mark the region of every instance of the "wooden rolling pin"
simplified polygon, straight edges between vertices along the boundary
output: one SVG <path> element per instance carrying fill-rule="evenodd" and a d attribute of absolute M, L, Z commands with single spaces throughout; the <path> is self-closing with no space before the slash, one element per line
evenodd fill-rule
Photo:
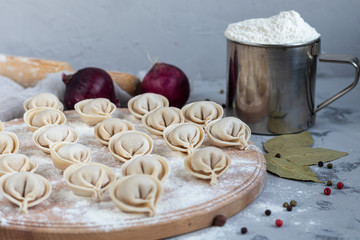
<path fill-rule="evenodd" d="M 55 73 L 61 71 L 69 71 L 74 72 L 73 68 L 69 63 L 65 62 L 33 58 L 12 56 L 0 54 L 0 75 L 7 77 L 18 83 L 24 87 L 32 87 L 36 85 L 39 81 L 45 78 L 47 73 Z M 126 92 L 132 96 L 137 95 L 140 84 L 140 80 L 133 75 L 127 73 L 121 72 L 108 71 L 112 78 L 115 83 Z"/>
<path fill-rule="evenodd" d="M 115 83 L 123 90 L 132 96 L 133 96 L 137 95 L 140 91 L 140 85 L 141 83 L 139 79 L 133 75 L 128 73 L 121 72 L 107 71 L 110 75 Z"/>

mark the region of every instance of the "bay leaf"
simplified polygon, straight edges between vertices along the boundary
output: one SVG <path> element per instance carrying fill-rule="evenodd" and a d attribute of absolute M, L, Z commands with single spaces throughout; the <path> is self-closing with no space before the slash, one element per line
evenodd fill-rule
<path fill-rule="evenodd" d="M 295 164 L 290 161 L 286 159 L 280 158 L 275 157 L 272 153 L 266 153 L 265 157 L 267 161 L 267 171 L 271 172 L 283 178 L 298 180 L 305 181 L 324 182 L 319 180 L 315 172 L 313 172 L 311 168 L 309 166 L 305 165 L 301 165 Z"/>
<path fill-rule="evenodd" d="M 295 164 L 302 165 L 312 165 L 316 164 L 320 161 L 324 162 L 328 162 L 342 157 L 347 155 L 349 153 L 324 148 L 320 148 L 300 147 L 291 147 L 278 152 L 281 154 L 281 158 L 286 159 L 290 161 Z"/>
<path fill-rule="evenodd" d="M 265 142 L 264 147 L 267 152 L 280 152 L 288 148 L 295 147 L 310 147 L 313 143 L 313 139 L 311 135 L 308 131 L 306 131 L 296 134 L 287 134 L 279 136 L 274 137 Z"/>

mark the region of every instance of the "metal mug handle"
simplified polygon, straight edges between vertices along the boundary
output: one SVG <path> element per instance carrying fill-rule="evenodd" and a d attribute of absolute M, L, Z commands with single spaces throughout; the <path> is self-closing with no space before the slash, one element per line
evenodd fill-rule
<path fill-rule="evenodd" d="M 342 96 L 347 93 L 354 88 L 357 84 L 359 79 L 360 69 L 359 59 L 357 57 L 353 57 L 344 55 L 326 54 L 322 53 L 319 56 L 319 61 L 322 62 L 342 63 L 351 64 L 355 69 L 355 78 L 353 82 L 348 86 L 341 91 L 336 94 L 318 105 L 314 112 L 316 113 L 317 112 L 325 107 Z"/>

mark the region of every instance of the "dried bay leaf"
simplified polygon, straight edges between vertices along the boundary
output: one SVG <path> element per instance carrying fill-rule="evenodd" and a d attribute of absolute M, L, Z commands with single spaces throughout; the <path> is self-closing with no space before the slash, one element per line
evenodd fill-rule
<path fill-rule="evenodd" d="M 267 170 L 283 178 L 307 181 L 322 182 L 318 178 L 315 172 L 313 172 L 309 165 L 317 164 L 319 161 L 328 162 L 347 155 L 349 153 L 323 148 L 313 148 L 309 147 L 313 144 L 313 139 L 310 133 L 306 131 L 298 134 L 292 134 L 277 136 L 265 142 L 264 147 L 268 153 L 265 156 L 267 163 Z"/>
<path fill-rule="evenodd" d="M 264 147 L 267 152 L 280 152 L 288 148 L 297 147 L 310 147 L 313 143 L 313 139 L 311 135 L 308 131 L 305 131 L 298 134 L 287 134 L 275 137 L 265 142 Z"/>
<path fill-rule="evenodd" d="M 291 147 L 293 148 L 288 148 L 281 151 L 279 151 L 281 158 L 286 159 L 290 161 L 295 164 L 302 165 L 312 165 L 316 164 L 320 161 L 324 162 L 328 162 L 342 157 L 347 155 L 349 153 L 329 149 L 321 148 L 299 147 Z"/>
<path fill-rule="evenodd" d="M 313 172 L 311 168 L 309 166 L 305 165 L 301 165 L 295 164 L 292 162 L 286 159 L 274 157 L 272 153 L 266 153 L 265 157 L 267 161 L 267 171 L 269 171 L 279 176 L 279 177 L 297 180 L 318 182 L 322 183 L 324 181 L 320 181 L 317 176 L 315 172 Z"/>

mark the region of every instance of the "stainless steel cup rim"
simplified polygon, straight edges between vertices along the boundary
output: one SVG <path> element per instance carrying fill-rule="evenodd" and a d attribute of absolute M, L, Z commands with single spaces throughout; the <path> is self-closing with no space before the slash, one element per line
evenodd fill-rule
<path fill-rule="evenodd" d="M 235 44 L 257 47 L 270 48 L 292 48 L 305 46 L 310 45 L 319 41 L 320 41 L 320 37 L 317 38 L 308 42 L 303 42 L 288 44 L 265 44 L 249 42 L 235 41 L 227 38 L 227 40 Z"/>

